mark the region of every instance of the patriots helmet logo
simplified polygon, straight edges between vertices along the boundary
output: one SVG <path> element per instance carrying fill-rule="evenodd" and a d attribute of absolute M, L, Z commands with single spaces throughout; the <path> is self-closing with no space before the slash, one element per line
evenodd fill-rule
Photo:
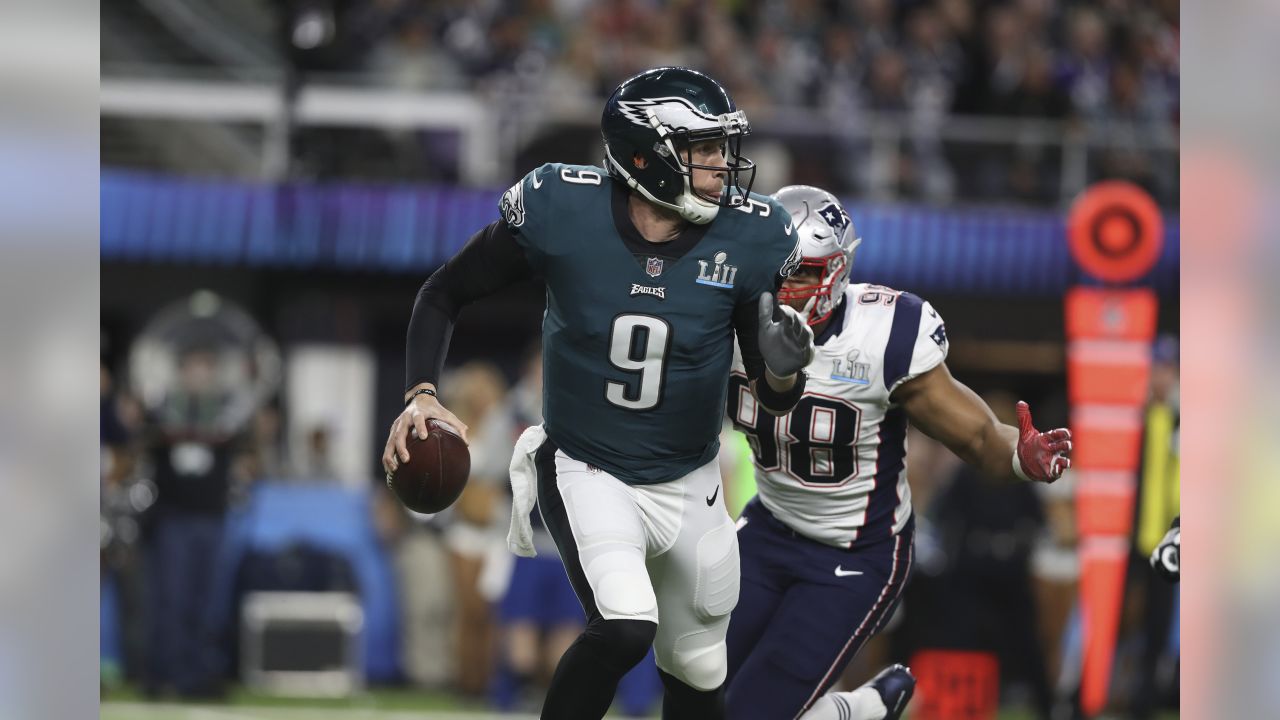
<path fill-rule="evenodd" d="M 941 348 L 945 350 L 948 340 L 946 333 L 945 324 L 939 324 L 935 330 L 930 334 L 930 338 Z"/>
<path fill-rule="evenodd" d="M 837 237 L 839 237 L 843 231 L 850 223 L 850 218 L 840 206 L 833 203 L 825 206 L 818 210 L 818 215 L 830 226 Z"/>

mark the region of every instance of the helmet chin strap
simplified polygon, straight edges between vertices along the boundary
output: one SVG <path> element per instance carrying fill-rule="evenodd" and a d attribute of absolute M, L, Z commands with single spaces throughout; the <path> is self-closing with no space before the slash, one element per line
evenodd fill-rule
<path fill-rule="evenodd" d="M 721 206 L 706 201 L 697 196 L 692 190 L 690 180 L 686 177 L 684 181 L 685 189 L 679 199 L 680 206 L 677 210 L 682 218 L 692 223 L 700 225 L 710 223 L 717 215 Z"/>
<path fill-rule="evenodd" d="M 633 178 L 628 177 L 628 185 L 637 191 L 647 200 L 661 207 L 675 211 L 683 219 L 694 224 L 703 225 L 711 222 L 717 216 L 720 206 L 703 201 L 688 191 L 681 194 L 678 199 L 678 204 L 669 203 L 658 199 Z"/>
<path fill-rule="evenodd" d="M 711 203 L 698 197 L 692 186 L 692 169 L 685 167 L 686 174 L 683 179 L 684 188 L 682 194 L 677 198 L 678 206 L 676 210 L 686 221 L 699 225 L 709 224 L 716 217 L 720 208 L 718 204 Z M 659 127 L 659 133 L 663 135 L 663 141 L 677 164 L 682 165 L 679 153 L 674 144 L 663 128 Z"/>

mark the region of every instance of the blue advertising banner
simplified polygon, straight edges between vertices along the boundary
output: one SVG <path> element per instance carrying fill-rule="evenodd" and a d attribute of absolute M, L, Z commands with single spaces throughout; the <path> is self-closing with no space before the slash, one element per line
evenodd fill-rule
<path fill-rule="evenodd" d="M 500 189 L 461 189 L 452 187 L 301 183 L 278 185 L 174 177 L 115 170 L 101 171 L 101 260 L 129 261 L 420 273 L 436 268 L 456 252 L 473 232 L 496 219 Z M 920 292 L 1036 296 L 1062 295 L 1069 286 L 1089 283 L 1068 256 L 1063 213 L 1010 207 L 972 207 L 938 208 L 905 204 L 879 205 L 849 200 L 846 205 L 864 242 L 858 252 L 853 278 Z M 1144 281 L 1162 294 L 1178 293 L 1179 225 L 1176 216 L 1165 217 L 1165 239 L 1159 263 Z"/>

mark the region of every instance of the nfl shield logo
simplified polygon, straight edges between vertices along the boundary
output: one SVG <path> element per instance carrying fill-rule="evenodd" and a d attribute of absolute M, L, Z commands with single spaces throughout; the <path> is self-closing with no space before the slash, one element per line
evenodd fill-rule
<path fill-rule="evenodd" d="M 657 277 L 662 273 L 663 267 L 663 260 L 660 258 L 651 258 L 653 257 L 647 259 L 646 268 L 646 273 L 652 277 Z"/>

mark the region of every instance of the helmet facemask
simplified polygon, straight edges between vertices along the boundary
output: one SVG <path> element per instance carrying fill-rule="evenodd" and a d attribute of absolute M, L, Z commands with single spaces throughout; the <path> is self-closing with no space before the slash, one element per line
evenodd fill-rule
<path fill-rule="evenodd" d="M 723 134 L 705 131 L 691 131 L 685 128 L 678 128 L 665 133 L 659 128 L 659 134 L 664 137 L 654 148 L 660 160 L 668 165 L 672 171 L 683 177 L 685 196 L 696 202 L 717 207 L 738 207 L 744 203 L 754 182 L 756 167 L 754 161 L 741 155 L 740 150 L 743 133 Z M 720 142 L 724 165 L 712 165 L 696 163 L 693 159 L 693 147 L 701 143 L 716 140 Z M 715 197 L 708 195 L 696 187 L 693 176 L 694 169 L 724 174 L 722 189 Z M 748 173 L 745 188 L 741 181 L 741 173 Z M 745 116 L 740 120 L 745 128 Z"/>
<path fill-rule="evenodd" d="M 848 282 L 852 253 L 837 252 L 827 256 L 814 258 L 802 257 L 797 273 L 801 273 L 807 270 L 817 270 L 820 279 L 816 284 L 793 287 L 782 286 L 777 293 L 778 301 L 788 303 L 806 301 L 802 312 L 806 315 L 808 324 L 812 326 L 819 324 L 828 319 L 838 306 Z"/>

